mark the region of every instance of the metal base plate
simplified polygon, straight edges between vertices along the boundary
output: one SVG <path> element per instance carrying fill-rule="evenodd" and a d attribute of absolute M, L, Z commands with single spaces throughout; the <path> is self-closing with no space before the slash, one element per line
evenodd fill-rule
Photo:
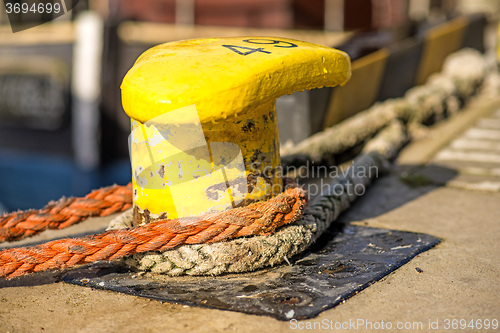
<path fill-rule="evenodd" d="M 110 263 L 98 263 L 69 271 L 61 279 L 68 283 L 100 289 L 110 290 L 157 300 L 268 316 L 283 320 L 312 318 L 325 310 L 333 307 L 387 275 L 409 261 L 418 254 L 429 249 L 439 243 L 439 239 L 430 235 L 349 225 L 340 230 L 330 231 L 307 254 L 292 259 L 290 265 L 286 264 L 252 273 L 228 275 L 217 277 L 167 277 L 153 274 L 132 272 L 123 267 Z"/>

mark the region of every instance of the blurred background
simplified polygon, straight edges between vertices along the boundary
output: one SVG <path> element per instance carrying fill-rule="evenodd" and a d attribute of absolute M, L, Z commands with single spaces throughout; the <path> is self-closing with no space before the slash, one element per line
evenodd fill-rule
<path fill-rule="evenodd" d="M 64 196 L 82 196 L 92 189 L 116 183 L 125 184 L 131 180 L 127 140 L 131 123 L 121 107 L 120 82 L 141 52 L 156 44 L 182 39 L 245 35 L 280 36 L 313 42 L 346 50 L 353 60 L 353 79 L 346 87 L 317 89 L 280 98 L 277 103 L 281 143 L 297 142 L 366 108 L 377 101 L 402 96 L 407 89 L 426 80 L 428 76 L 440 69 L 445 56 L 460 48 L 471 47 L 484 52 L 493 52 L 496 46 L 496 30 L 500 9 L 499 0 L 179 0 L 73 0 L 74 9 L 48 23 L 13 33 L 4 6 L 0 11 L 0 212 L 42 207 L 49 201 Z M 25 24 L 47 19 L 47 13 L 42 18 L 32 14 Z"/>

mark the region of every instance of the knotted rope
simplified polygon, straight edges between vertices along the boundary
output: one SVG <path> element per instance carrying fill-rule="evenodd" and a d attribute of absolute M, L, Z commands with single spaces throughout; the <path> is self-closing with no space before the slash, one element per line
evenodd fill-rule
<path fill-rule="evenodd" d="M 8 241 L 14 241 L 33 236 L 47 229 L 60 229 L 65 228 L 94 216 L 107 216 L 114 213 L 124 211 L 132 206 L 132 188 L 130 183 L 126 186 L 115 185 L 95 190 L 82 198 L 61 198 L 60 200 L 51 202 L 43 208 L 39 210 L 18 211 L 0 216 L 0 243 Z"/>
<path fill-rule="evenodd" d="M 255 203 L 245 207 L 237 208 L 218 213 L 209 213 L 196 217 L 160 220 L 138 227 L 129 229 L 108 231 L 104 233 L 81 238 L 69 238 L 51 241 L 40 245 L 7 249 L 0 252 L 0 277 L 6 277 L 10 278 L 28 273 L 54 269 L 60 269 L 101 260 L 113 260 L 128 255 L 150 251 L 164 251 L 182 244 L 192 244 L 216 242 L 223 241 L 231 238 L 255 235 L 266 235 L 271 233 L 277 228 L 297 220 L 302 214 L 307 203 L 305 191 L 298 187 L 286 189 L 283 193 L 264 202 Z"/>

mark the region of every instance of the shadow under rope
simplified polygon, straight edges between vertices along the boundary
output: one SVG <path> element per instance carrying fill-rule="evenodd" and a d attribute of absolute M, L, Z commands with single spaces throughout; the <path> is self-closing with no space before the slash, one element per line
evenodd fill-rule
<path fill-rule="evenodd" d="M 364 195 L 356 200 L 352 206 L 356 209 L 348 209 L 337 219 L 336 223 L 345 224 L 356 221 L 360 221 L 375 218 L 398 208 L 444 185 L 458 175 L 457 171 L 453 169 L 434 164 L 430 164 L 425 166 L 409 165 L 400 165 L 394 166 L 390 173 L 380 178 L 369 187 Z"/>

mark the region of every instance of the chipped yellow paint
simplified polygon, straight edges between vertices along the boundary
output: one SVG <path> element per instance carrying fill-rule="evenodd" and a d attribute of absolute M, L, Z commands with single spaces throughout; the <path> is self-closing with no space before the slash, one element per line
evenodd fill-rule
<path fill-rule="evenodd" d="M 154 217 L 167 212 L 169 218 L 198 214 L 216 208 L 246 204 L 253 201 L 267 199 L 282 190 L 279 169 L 280 164 L 278 134 L 275 104 L 276 97 L 307 89 L 346 84 L 351 75 L 349 58 L 344 52 L 323 46 L 289 39 L 270 37 L 234 37 L 191 40 L 162 44 L 148 50 L 141 55 L 125 77 L 122 84 L 122 101 L 125 112 L 132 118 L 133 128 L 143 128 L 139 131 L 133 131 L 132 136 L 138 143 L 142 135 L 143 156 L 132 156 L 133 171 L 143 163 L 148 163 L 150 176 L 148 186 L 139 183 L 146 181 L 147 174 L 143 169 L 139 178 L 134 175 L 134 204 L 143 219 L 145 210 Z M 209 153 L 206 158 L 193 158 L 178 152 L 176 161 L 166 161 L 158 157 L 159 151 L 164 152 L 167 146 L 148 147 L 146 143 L 154 137 L 154 129 L 146 124 L 160 116 L 181 109 L 195 107 Z M 196 185 L 192 183 L 173 193 L 173 187 L 167 185 L 181 181 L 174 168 L 167 170 L 168 163 L 179 163 L 178 168 L 182 165 L 185 175 L 201 168 L 210 171 L 210 177 Z M 229 156 L 235 157 L 232 146 L 216 145 L 223 142 L 236 144 L 241 151 L 245 169 L 242 174 L 235 166 L 226 165 Z M 177 195 L 189 203 L 189 207 L 180 212 L 175 202 L 179 202 Z M 192 124 L 181 117 L 176 117 L 173 121 L 180 127 Z M 165 143 L 173 152 L 177 149 L 175 143 Z M 214 184 L 228 185 L 226 189 L 215 188 Z M 242 181 L 247 188 L 246 192 L 241 190 Z"/>

